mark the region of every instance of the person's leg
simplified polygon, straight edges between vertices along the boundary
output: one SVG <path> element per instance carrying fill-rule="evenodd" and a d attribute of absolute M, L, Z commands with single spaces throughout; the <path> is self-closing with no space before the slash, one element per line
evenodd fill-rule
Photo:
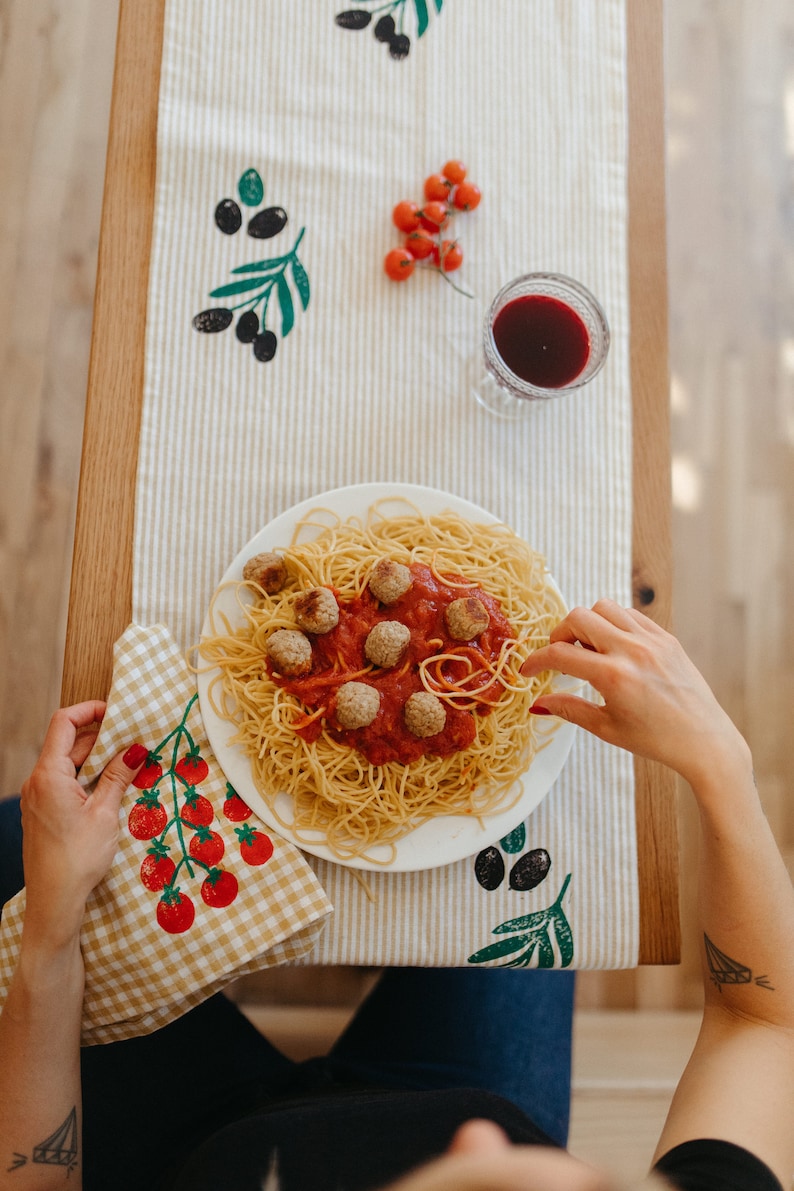
<path fill-rule="evenodd" d="M 197 1144 L 226 1123 L 248 1113 L 278 1092 L 294 1065 L 265 1039 L 225 996 L 218 994 L 155 1033 L 119 1042 L 84 1048 L 81 1052 L 83 1094 L 84 1191 L 123 1191 L 147 1187 L 154 1191 Z"/>
<path fill-rule="evenodd" d="M 429 1088 L 476 1087 L 511 1100 L 554 1140 L 565 1145 L 569 1124 L 574 973 L 542 970 L 518 971 L 499 969 L 389 969 L 330 1052 L 330 1063 L 338 1078 L 395 1087 Z"/>
<path fill-rule="evenodd" d="M 24 879 L 22 863 L 22 833 L 20 803 L 19 796 L 0 801 L 0 908 L 24 886 Z"/>

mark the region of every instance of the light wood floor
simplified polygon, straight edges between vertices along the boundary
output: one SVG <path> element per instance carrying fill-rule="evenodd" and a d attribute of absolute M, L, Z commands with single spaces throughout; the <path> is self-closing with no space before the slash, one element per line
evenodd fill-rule
<path fill-rule="evenodd" d="M 794 827 L 789 794 L 794 786 L 794 628 L 786 596 L 794 587 L 794 396 L 794 12 L 788 0 L 668 0 L 666 20 L 675 590 L 676 630 L 753 746 L 761 795 L 783 851 L 794 859 Z M 0 792 L 15 791 L 35 760 L 50 713 L 58 701 L 114 45 L 117 0 L 3 0 L 0 17 L 0 508 Z M 649 1011 L 672 1011 L 684 1025 L 701 1000 L 693 931 L 693 883 L 696 860 L 695 822 L 685 789 L 681 791 L 684 958 L 680 967 L 620 973 L 584 973 L 579 980 L 579 1006 L 590 1011 L 636 1010 L 614 1020 L 634 1023 L 639 1033 L 624 1043 L 638 1046 Z M 300 987 L 278 973 L 238 993 L 252 1006 L 288 1007 L 301 999 Z M 321 998 L 337 1012 L 346 1013 L 362 992 L 369 974 L 326 972 Z"/>

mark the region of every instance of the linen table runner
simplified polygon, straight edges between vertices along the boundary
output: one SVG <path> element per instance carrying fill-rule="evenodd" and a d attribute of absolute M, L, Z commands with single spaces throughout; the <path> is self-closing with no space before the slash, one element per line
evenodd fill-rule
<path fill-rule="evenodd" d="M 284 509 L 331 488 L 372 481 L 425 484 L 473 501 L 508 523 L 544 556 L 569 605 L 594 602 L 600 595 L 631 603 L 631 419 L 626 252 L 626 69 L 624 0 L 582 4 L 551 0 L 389 0 L 168 0 L 159 111 L 156 199 L 147 327 L 145 393 L 136 502 L 134 620 L 167 625 L 182 649 L 196 642 L 211 594 L 231 559 L 251 536 Z M 596 968 L 634 966 L 638 954 L 638 902 L 631 758 L 581 735 L 560 778 L 539 809 L 475 867 L 475 858 L 422 874 L 367 874 L 365 887 L 347 868 L 309 859 L 336 910 L 308 962 L 443 965 L 516 962 Z M 598 296 L 610 323 L 613 341 L 605 368 L 591 385 L 557 400 L 537 402 L 522 421 L 497 419 L 475 401 L 470 390 L 482 371 L 480 328 L 495 291 L 518 274 L 544 270 L 572 275 Z M 457 215 L 450 234 L 463 248 L 463 264 L 453 275 L 418 267 L 408 280 L 395 284 L 383 272 L 384 255 L 403 241 L 390 216 L 401 198 L 421 202 L 423 180 L 450 158 L 462 159 L 483 195 L 478 209 Z M 548 873 L 532 887 L 526 873 Z"/>

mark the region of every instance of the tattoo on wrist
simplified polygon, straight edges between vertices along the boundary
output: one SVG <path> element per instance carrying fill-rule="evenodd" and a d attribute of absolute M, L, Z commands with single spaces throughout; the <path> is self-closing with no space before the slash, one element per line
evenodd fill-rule
<path fill-rule="evenodd" d="M 67 1175 L 77 1167 L 78 1160 L 76 1107 L 73 1107 L 64 1122 L 49 1136 L 33 1147 L 31 1158 L 24 1154 L 14 1152 L 11 1165 L 6 1169 L 9 1173 L 26 1165 L 30 1160 L 32 1163 L 67 1167 Z"/>
<path fill-rule="evenodd" d="M 704 939 L 706 958 L 711 980 L 716 986 L 720 994 L 724 985 L 734 986 L 753 983 L 760 987 L 771 991 L 775 988 L 769 981 L 766 975 L 754 977 L 751 969 L 744 964 L 728 956 L 717 947 L 704 932 Z"/>

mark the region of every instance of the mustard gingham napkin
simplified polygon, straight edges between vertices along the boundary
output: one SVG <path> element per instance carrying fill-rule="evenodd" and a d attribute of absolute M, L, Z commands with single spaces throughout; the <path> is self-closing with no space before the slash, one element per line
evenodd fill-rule
<path fill-rule="evenodd" d="M 102 1043 L 154 1032 L 241 975 L 301 958 L 312 950 L 332 906 L 301 852 L 266 829 L 227 783 L 208 744 L 199 710 L 195 679 L 166 628 L 130 626 L 116 644 L 113 683 L 100 736 L 79 777 L 89 791 L 108 761 L 135 741 L 145 745 L 150 755 L 121 805 L 119 849 L 110 872 L 89 898 L 81 939 L 86 972 L 82 1044 Z M 0 936 L 0 1006 L 16 964 L 25 905 L 24 889 L 4 907 Z"/>

